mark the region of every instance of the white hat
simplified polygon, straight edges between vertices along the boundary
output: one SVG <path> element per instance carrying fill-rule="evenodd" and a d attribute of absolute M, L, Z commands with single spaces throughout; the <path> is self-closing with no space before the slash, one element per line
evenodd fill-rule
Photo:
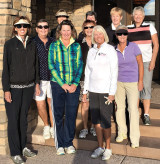
<path fill-rule="evenodd" d="M 66 11 L 62 9 L 60 9 L 56 14 L 55 16 L 58 17 L 67 17 L 68 18 L 69 17 Z"/>
<path fill-rule="evenodd" d="M 30 24 L 27 20 L 23 19 L 20 19 L 19 21 L 14 24 L 14 25 L 23 24 L 29 24 L 30 26 Z"/>

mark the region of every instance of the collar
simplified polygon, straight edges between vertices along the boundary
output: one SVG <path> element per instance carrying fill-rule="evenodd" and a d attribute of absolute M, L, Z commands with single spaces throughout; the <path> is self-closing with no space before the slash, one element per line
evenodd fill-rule
<path fill-rule="evenodd" d="M 26 48 L 26 46 L 29 36 L 26 36 L 25 40 L 25 44 L 22 38 L 20 36 L 16 35 L 16 36 L 18 39 L 19 40 L 23 43 L 24 43 L 24 47 Z"/>
<path fill-rule="evenodd" d="M 38 35 L 36 35 L 35 40 L 40 43 L 43 43 L 44 44 L 42 40 L 40 39 Z M 48 41 L 47 41 L 46 45 L 48 42 L 52 42 L 52 41 L 51 37 L 47 36 Z"/>
<path fill-rule="evenodd" d="M 118 47 L 118 43 L 115 47 L 115 50 L 119 50 Z M 127 43 L 126 47 L 128 47 L 129 43 L 128 39 L 127 41 Z"/>
<path fill-rule="evenodd" d="M 84 37 L 82 41 L 82 43 L 85 43 L 86 42 L 86 38 Z"/>
<path fill-rule="evenodd" d="M 116 30 L 116 28 L 112 22 L 111 25 L 112 30 Z M 120 24 L 121 26 L 121 23 Z"/>
<path fill-rule="evenodd" d="M 105 47 L 103 46 L 108 43 L 105 42 L 100 46 L 99 50 L 100 48 Z M 93 47 L 96 49 L 98 49 L 97 47 L 97 43 L 96 45 L 95 43 Z"/>
<path fill-rule="evenodd" d="M 75 42 L 75 38 L 74 40 L 72 36 L 70 39 L 70 43 L 69 44 L 66 48 L 67 48 L 72 44 Z M 63 43 L 61 37 L 60 37 L 59 41 L 62 43 Z"/>
<path fill-rule="evenodd" d="M 135 22 L 133 24 L 135 28 L 137 28 Z M 143 21 L 140 26 L 141 28 L 143 25 L 144 21 Z"/>

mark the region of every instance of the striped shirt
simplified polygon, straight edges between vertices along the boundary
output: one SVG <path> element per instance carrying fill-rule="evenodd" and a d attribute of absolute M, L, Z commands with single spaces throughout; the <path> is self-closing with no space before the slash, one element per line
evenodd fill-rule
<path fill-rule="evenodd" d="M 152 38 L 151 36 L 157 33 L 157 32 L 153 25 L 148 23 L 143 22 L 140 27 L 137 28 L 134 24 L 128 26 L 128 30 L 129 34 L 128 39 L 130 42 L 134 42 L 134 43 L 138 44 L 138 45 L 140 49 L 142 54 L 143 62 L 150 62 L 152 57 Z"/>
<path fill-rule="evenodd" d="M 71 37 L 70 44 L 69 43 L 68 47 L 65 47 L 61 40 L 62 39 L 60 39 L 55 42 L 51 43 L 49 50 L 48 62 L 50 71 L 51 71 L 51 81 L 57 82 L 61 87 L 63 84 L 67 84 L 69 85 L 74 84 L 77 86 L 78 86 L 81 76 L 83 68 L 83 64 L 81 50 L 79 43 L 75 42 L 76 41 L 72 38 Z"/>

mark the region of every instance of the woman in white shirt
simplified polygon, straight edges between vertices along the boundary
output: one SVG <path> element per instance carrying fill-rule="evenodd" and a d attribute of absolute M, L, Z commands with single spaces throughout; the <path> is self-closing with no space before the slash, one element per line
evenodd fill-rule
<path fill-rule="evenodd" d="M 92 42 L 94 45 L 94 47 L 90 49 L 88 53 L 86 66 L 85 70 L 85 74 L 83 98 L 83 102 L 86 102 L 86 95 L 89 90 L 90 98 L 90 102 L 91 116 L 92 122 L 95 126 L 97 137 L 99 147 L 92 153 L 91 157 L 93 158 L 97 158 L 101 155 L 103 155 L 101 160 L 108 160 L 112 154 L 112 151 L 110 147 L 111 131 L 111 113 L 112 115 L 114 96 L 116 91 L 117 85 L 118 64 L 117 59 L 117 55 L 115 50 L 112 45 L 107 44 L 108 40 L 108 37 L 103 27 L 98 25 L 94 27 L 92 34 Z M 103 144 L 103 134 L 105 138 L 106 147 L 104 149 Z"/>

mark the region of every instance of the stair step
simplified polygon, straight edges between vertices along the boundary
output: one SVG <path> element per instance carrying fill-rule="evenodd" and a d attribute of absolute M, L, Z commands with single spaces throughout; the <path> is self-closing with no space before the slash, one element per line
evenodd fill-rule
<path fill-rule="evenodd" d="M 115 140 L 115 134 L 112 134 L 111 141 L 111 145 L 113 154 L 125 155 L 130 156 L 145 158 L 157 159 L 160 160 L 160 142 L 159 138 L 145 137 L 141 137 L 140 140 L 140 147 L 135 149 L 134 149 L 130 147 L 130 143 L 127 139 L 125 140 L 121 143 L 116 143 Z M 75 137 L 76 138 L 72 141 L 77 150 L 78 149 L 93 151 L 94 149 L 98 147 L 98 145 L 97 138 L 92 136 L 91 134 L 88 134 L 86 138 L 84 139 L 79 139 L 78 136 L 79 132 L 77 130 Z M 39 126 L 32 132 L 28 133 L 28 143 L 31 143 L 44 145 L 51 146 L 55 146 L 54 141 L 54 139 L 52 139 L 44 140 L 42 135 L 43 129 L 44 128 Z"/>

